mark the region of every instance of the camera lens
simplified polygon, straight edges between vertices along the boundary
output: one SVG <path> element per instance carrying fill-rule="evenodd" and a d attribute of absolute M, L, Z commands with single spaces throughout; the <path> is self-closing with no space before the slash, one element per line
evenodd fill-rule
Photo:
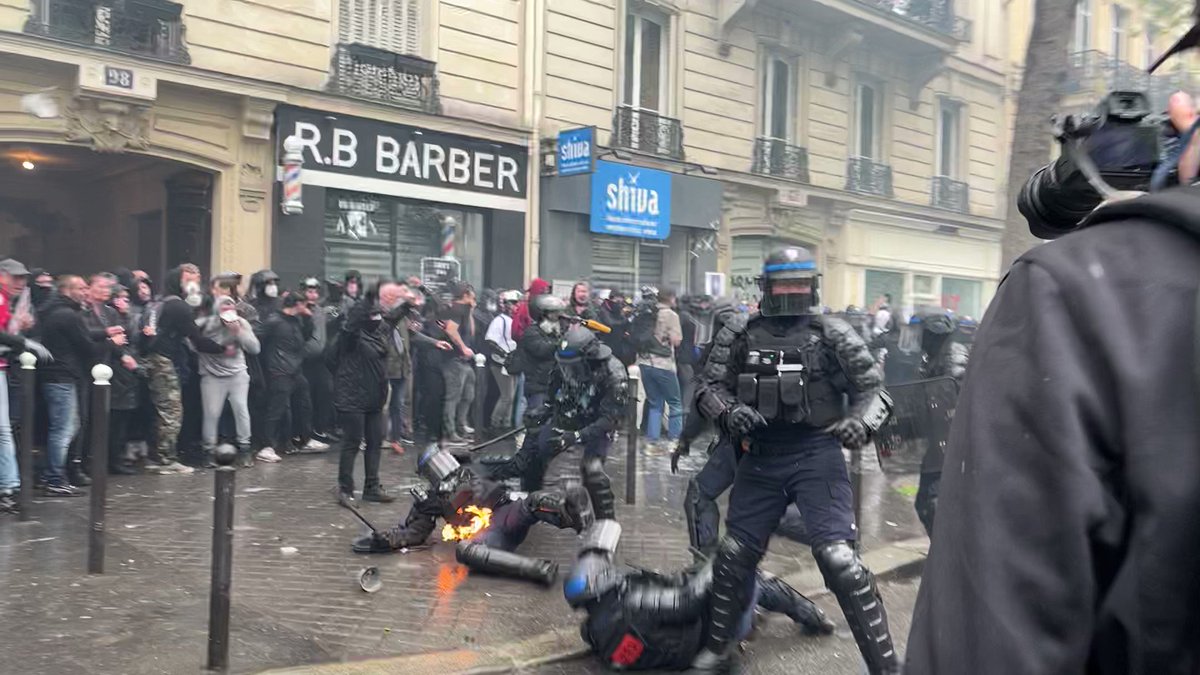
<path fill-rule="evenodd" d="M 1080 170 L 1065 156 L 1033 173 L 1022 189 L 1017 200 L 1018 210 L 1026 219 L 1033 234 L 1041 239 L 1052 239 L 1075 229 L 1083 218 L 1087 216 L 1102 200 L 1101 195 L 1094 190 Z"/>

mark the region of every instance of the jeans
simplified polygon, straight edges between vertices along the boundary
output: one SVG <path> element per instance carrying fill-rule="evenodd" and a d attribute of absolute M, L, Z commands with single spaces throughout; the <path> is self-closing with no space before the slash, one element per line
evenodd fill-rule
<path fill-rule="evenodd" d="M 20 479 L 16 451 L 9 414 L 9 403 L 7 377 L 6 371 L 0 369 L 0 494 L 16 492 L 20 486 Z"/>
<path fill-rule="evenodd" d="M 522 374 L 515 377 L 514 408 L 512 419 L 512 425 L 514 428 L 521 425 L 526 408 L 525 391 L 525 376 Z"/>
<path fill-rule="evenodd" d="M 203 412 L 202 435 L 202 443 L 205 450 L 210 451 L 215 448 L 218 438 L 218 426 L 227 400 L 232 409 L 235 423 L 237 445 L 240 452 L 248 452 L 250 448 L 251 428 L 249 400 L 250 377 L 248 372 L 243 371 L 231 376 L 221 377 L 202 375 L 200 382 Z"/>
<path fill-rule="evenodd" d="M 641 365 L 640 369 L 646 394 L 648 407 L 646 437 L 651 441 L 659 441 L 662 425 L 662 410 L 664 402 L 668 408 L 668 439 L 677 441 L 682 431 L 683 414 L 680 389 L 676 373 L 668 370 Z"/>
<path fill-rule="evenodd" d="M 504 428 L 508 426 L 512 419 L 513 406 L 516 378 L 503 372 L 503 367 L 496 365 L 489 366 L 498 387 L 499 397 L 492 411 L 490 423 L 493 428 Z"/>
<path fill-rule="evenodd" d="M 444 363 L 442 369 L 445 385 L 442 422 L 443 426 L 443 436 L 447 437 L 461 432 L 467 425 L 467 416 L 475 397 L 475 369 L 472 363 L 455 358 Z"/>
<path fill-rule="evenodd" d="M 282 451 L 291 441 L 292 433 L 287 423 L 289 407 L 293 417 L 299 424 L 301 446 L 307 441 L 311 431 L 312 407 L 308 382 L 300 372 L 290 375 L 272 374 L 270 379 L 266 434 L 268 442 L 276 445 L 271 446 Z"/>
<path fill-rule="evenodd" d="M 390 399 L 388 408 L 389 418 L 389 425 L 387 437 L 390 442 L 398 442 L 402 436 L 411 436 L 411 431 L 408 426 L 406 416 L 407 378 L 395 378 L 389 379 L 390 393 Z"/>
<path fill-rule="evenodd" d="M 343 433 L 338 472 L 338 488 L 342 493 L 352 494 L 354 490 L 354 466 L 360 447 L 365 439 L 364 460 L 364 493 L 380 489 L 379 471 L 383 430 L 383 414 L 381 410 L 367 413 L 339 412 L 339 418 Z"/>
<path fill-rule="evenodd" d="M 47 406 L 47 415 L 49 423 L 46 466 L 44 478 L 47 485 L 58 486 L 66 484 L 65 467 L 68 451 L 72 438 L 78 433 L 80 424 L 78 406 L 77 385 L 73 383 L 42 383 L 42 390 Z"/>

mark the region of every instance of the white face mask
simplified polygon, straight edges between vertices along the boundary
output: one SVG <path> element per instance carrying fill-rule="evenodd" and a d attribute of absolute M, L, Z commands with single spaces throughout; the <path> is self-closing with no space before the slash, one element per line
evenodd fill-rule
<path fill-rule="evenodd" d="M 264 291 L 264 295 L 269 298 L 276 298 L 278 295 L 278 286 L 274 283 L 270 283 L 265 286 Z"/>
<path fill-rule="evenodd" d="M 220 315 L 221 320 L 227 323 L 235 323 L 238 319 L 238 315 L 235 309 L 226 309 L 221 312 Z"/>

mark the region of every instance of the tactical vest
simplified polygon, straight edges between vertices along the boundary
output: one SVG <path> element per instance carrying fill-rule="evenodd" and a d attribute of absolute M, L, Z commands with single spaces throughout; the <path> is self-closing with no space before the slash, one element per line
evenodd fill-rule
<path fill-rule="evenodd" d="M 771 332 L 763 321 L 751 321 L 746 330 L 748 353 L 738 378 L 738 397 L 741 402 L 754 407 L 771 423 L 800 424 L 821 427 L 834 423 L 843 416 L 843 397 L 836 381 L 844 376 L 833 351 L 825 342 L 819 319 L 797 322 L 780 335 Z"/>

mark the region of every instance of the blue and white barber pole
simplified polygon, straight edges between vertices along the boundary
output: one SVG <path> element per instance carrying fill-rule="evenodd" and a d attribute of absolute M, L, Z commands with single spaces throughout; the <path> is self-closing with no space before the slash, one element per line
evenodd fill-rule
<path fill-rule="evenodd" d="M 290 135 L 283 143 L 284 154 L 282 159 L 283 167 L 283 196 L 281 204 L 282 213 L 286 215 L 298 215 L 303 213 L 301 172 L 304 161 L 302 151 L 303 147 L 299 138 Z"/>

